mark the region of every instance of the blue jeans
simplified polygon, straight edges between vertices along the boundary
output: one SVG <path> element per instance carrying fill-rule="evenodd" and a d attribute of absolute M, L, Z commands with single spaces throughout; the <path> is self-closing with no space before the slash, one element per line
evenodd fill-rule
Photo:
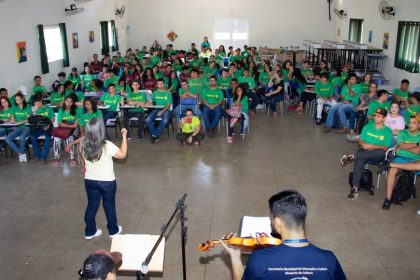
<path fill-rule="evenodd" d="M 338 111 L 341 107 L 345 105 L 344 103 L 340 102 L 333 106 L 329 109 L 326 121 L 326 125 L 325 126 L 329 128 L 333 127 L 334 121 L 335 116 Z"/>
<path fill-rule="evenodd" d="M 26 143 L 26 138 L 29 136 L 30 132 L 30 128 L 24 125 L 20 125 L 20 126 L 14 128 L 12 132 L 7 136 L 6 141 L 6 142 L 15 153 L 19 155 L 23 153 L 25 149 Z M 16 145 L 13 140 L 17 137 L 19 137 L 19 146 Z"/>
<path fill-rule="evenodd" d="M 177 121 L 180 119 L 181 114 L 182 114 L 188 109 L 192 109 L 194 114 L 195 115 L 199 118 L 201 119 L 202 113 L 199 109 L 198 105 L 178 105 L 174 110 L 174 114 Z"/>
<path fill-rule="evenodd" d="M 31 137 L 31 142 L 34 152 L 34 157 L 42 160 L 46 160 L 48 156 L 50 147 L 51 139 L 51 133 L 52 129 L 44 130 L 39 128 L 32 130 Z M 41 152 L 37 139 L 41 136 L 45 136 L 44 145 Z"/>
<path fill-rule="evenodd" d="M 203 117 L 206 129 L 212 129 L 216 128 L 221 118 L 222 112 L 221 106 L 219 106 L 213 109 L 213 110 L 206 106 L 203 106 Z"/>
<path fill-rule="evenodd" d="M 146 120 L 147 124 L 147 126 L 152 137 L 160 137 L 162 133 L 169 121 L 169 117 L 170 113 L 168 109 L 163 113 L 161 117 L 162 119 L 159 123 L 159 125 L 156 129 L 154 125 L 155 120 L 158 116 L 157 115 L 160 110 L 153 110 L 148 116 Z"/>
<path fill-rule="evenodd" d="M 86 224 L 85 232 L 85 236 L 91 236 L 95 234 L 97 230 L 96 225 L 95 217 L 97 212 L 100 205 L 101 199 L 103 200 L 103 206 L 107 221 L 107 225 L 108 231 L 110 235 L 116 234 L 118 231 L 115 202 L 116 189 L 117 189 L 116 181 L 103 181 L 91 180 L 85 179 L 85 188 L 88 200 L 87 206 L 84 219 Z"/>
<path fill-rule="evenodd" d="M 277 112 L 277 108 L 276 107 L 277 103 L 283 101 L 284 99 L 284 95 L 278 95 L 280 96 L 276 96 L 272 97 L 269 101 L 268 99 L 268 106 L 271 108 L 272 112 Z"/>
<path fill-rule="evenodd" d="M 346 113 L 354 112 L 355 107 L 351 102 L 350 104 L 346 104 L 342 106 L 338 109 L 338 111 L 340 122 L 343 128 L 348 128 L 347 122 Z M 354 129 L 354 121 L 352 122 L 353 126 L 350 126 L 351 129 Z"/>
<path fill-rule="evenodd" d="M 117 117 L 118 113 L 118 112 L 103 110 L 105 111 L 102 111 L 104 123 L 106 125 L 108 119 L 111 119 Z"/>

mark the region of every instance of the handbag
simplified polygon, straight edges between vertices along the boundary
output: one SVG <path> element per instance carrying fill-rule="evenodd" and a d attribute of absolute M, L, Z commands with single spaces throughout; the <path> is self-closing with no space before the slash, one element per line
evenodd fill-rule
<path fill-rule="evenodd" d="M 226 113 L 235 118 L 239 118 L 241 117 L 242 107 L 243 106 L 237 105 L 233 105 L 228 109 L 226 109 Z"/>
<path fill-rule="evenodd" d="M 62 139 L 66 139 L 72 135 L 75 130 L 74 128 L 60 127 L 54 127 L 52 133 L 53 137 L 61 138 Z"/>

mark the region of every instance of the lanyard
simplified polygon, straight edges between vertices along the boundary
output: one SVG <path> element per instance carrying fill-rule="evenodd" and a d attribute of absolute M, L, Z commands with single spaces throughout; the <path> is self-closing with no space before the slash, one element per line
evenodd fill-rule
<path fill-rule="evenodd" d="M 290 239 L 286 240 L 283 240 L 283 243 L 288 244 L 304 243 L 307 243 L 308 241 L 308 239 Z"/>

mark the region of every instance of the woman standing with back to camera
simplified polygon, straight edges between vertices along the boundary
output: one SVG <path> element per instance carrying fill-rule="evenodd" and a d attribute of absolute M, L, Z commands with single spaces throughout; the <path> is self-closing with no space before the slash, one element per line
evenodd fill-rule
<path fill-rule="evenodd" d="M 107 226 L 110 238 L 122 232 L 122 227 L 117 224 L 115 201 L 115 196 L 117 188 L 113 164 L 113 158 L 122 159 L 126 158 L 127 152 L 127 131 L 124 127 L 121 131 L 122 135 L 122 143 L 120 148 L 111 142 L 106 140 L 104 121 L 94 118 L 85 125 L 85 133 L 81 142 L 80 150 L 86 165 L 85 182 L 85 188 L 88 200 L 85 216 L 85 221 L 86 225 L 85 232 L 85 239 L 91 239 L 95 237 L 99 237 L 102 233 L 102 229 L 97 229 L 95 219 L 102 198 L 103 205 L 108 225 Z"/>

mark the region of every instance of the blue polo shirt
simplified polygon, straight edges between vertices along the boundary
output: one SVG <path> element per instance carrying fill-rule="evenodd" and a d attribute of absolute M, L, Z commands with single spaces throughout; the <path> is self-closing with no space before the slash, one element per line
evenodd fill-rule
<path fill-rule="evenodd" d="M 341 266 L 333 252 L 321 249 L 311 244 L 304 247 L 291 247 L 284 244 L 280 245 L 256 250 L 250 255 L 242 280 L 254 280 L 258 279 L 271 280 L 334 280 L 341 280 L 346 278 Z"/>

